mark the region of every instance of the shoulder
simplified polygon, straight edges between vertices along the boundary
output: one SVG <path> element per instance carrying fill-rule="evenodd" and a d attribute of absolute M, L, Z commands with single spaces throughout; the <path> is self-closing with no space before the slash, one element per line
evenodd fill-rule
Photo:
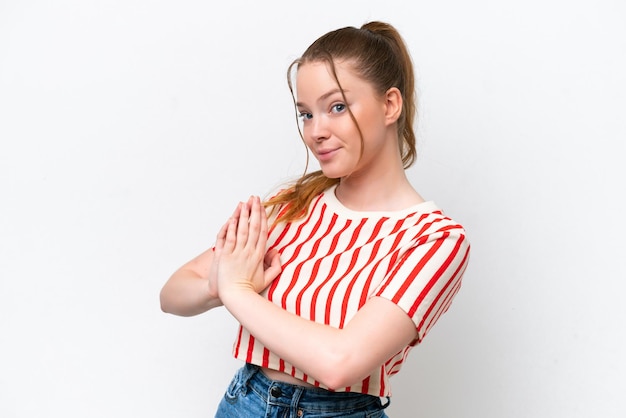
<path fill-rule="evenodd" d="M 463 225 L 447 215 L 432 202 L 426 202 L 420 206 L 429 210 L 417 211 L 406 219 L 411 219 L 408 224 L 407 232 L 412 238 L 412 246 L 424 245 L 428 243 L 441 242 L 453 243 L 456 245 L 469 248 L 469 243 L 466 230 Z"/>
<path fill-rule="evenodd" d="M 413 227 L 426 227 L 430 229 L 456 229 L 464 231 L 464 227 L 458 222 L 449 216 L 432 201 L 427 201 L 416 206 L 414 210 L 406 217 L 412 220 Z"/>

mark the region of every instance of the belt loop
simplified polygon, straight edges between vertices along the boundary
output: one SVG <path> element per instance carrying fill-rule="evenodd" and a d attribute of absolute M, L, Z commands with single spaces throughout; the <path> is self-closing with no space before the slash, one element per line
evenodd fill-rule
<path fill-rule="evenodd" d="M 295 386 L 294 385 L 295 390 L 292 395 L 291 403 L 290 407 L 291 405 L 292 414 L 296 414 L 294 416 L 300 417 L 303 413 L 301 409 L 299 407 L 300 399 L 304 393 L 307 389 L 303 387 Z"/>
<path fill-rule="evenodd" d="M 241 382 L 243 386 L 243 387 L 247 387 L 248 383 L 252 378 L 260 369 L 258 366 L 247 363 L 242 367 L 241 374 Z"/>
<path fill-rule="evenodd" d="M 387 401 L 383 406 L 382 401 L 381 402 L 382 409 L 385 409 L 390 405 L 391 401 L 390 397 L 388 396 L 386 397 L 385 397 Z"/>

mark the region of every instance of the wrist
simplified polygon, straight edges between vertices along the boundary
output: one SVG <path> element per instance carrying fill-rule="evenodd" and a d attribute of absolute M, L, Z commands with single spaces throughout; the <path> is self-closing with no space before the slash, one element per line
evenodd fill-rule
<path fill-rule="evenodd" d="M 219 293 L 217 287 L 217 283 L 210 280 L 208 280 L 206 286 L 206 294 L 208 299 L 219 299 Z"/>
<path fill-rule="evenodd" d="M 226 307 L 232 301 L 239 300 L 247 294 L 257 294 L 252 284 L 248 281 L 242 281 L 240 282 L 235 282 L 220 284 L 219 291 L 219 298 L 224 304 Z"/>

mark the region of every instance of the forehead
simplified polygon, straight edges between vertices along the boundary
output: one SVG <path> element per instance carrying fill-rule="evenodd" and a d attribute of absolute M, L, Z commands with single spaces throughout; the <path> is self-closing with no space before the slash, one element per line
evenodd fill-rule
<path fill-rule="evenodd" d="M 343 90 L 352 90 L 366 88 L 370 85 L 359 76 L 350 62 L 344 61 L 335 62 L 334 67 L 337 79 L 333 74 L 331 65 L 324 61 L 312 61 L 299 64 L 296 75 L 296 91 L 298 98 L 315 100 L 318 97 L 326 93 L 330 90 L 339 88 L 337 78 Z"/>
<path fill-rule="evenodd" d="M 300 64 L 298 67 L 296 74 L 296 82 L 301 84 L 307 84 L 314 81 L 321 82 L 331 81 L 336 84 L 335 78 L 333 75 L 331 64 L 325 61 L 311 61 Z M 346 73 L 350 73 L 352 69 L 345 62 L 335 62 L 334 67 L 337 77 L 341 81 L 344 77 Z"/>

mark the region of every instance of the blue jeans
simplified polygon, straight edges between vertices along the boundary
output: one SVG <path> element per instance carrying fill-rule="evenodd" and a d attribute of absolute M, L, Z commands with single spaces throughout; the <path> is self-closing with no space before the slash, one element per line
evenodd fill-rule
<path fill-rule="evenodd" d="M 247 364 L 236 373 L 219 405 L 215 418 L 328 418 L 332 417 L 353 418 L 388 418 L 384 411 L 389 402 L 383 405 L 379 397 L 357 393 L 343 392 L 333 392 L 318 388 L 309 388 L 271 380 L 261 372 L 259 367 Z"/>

